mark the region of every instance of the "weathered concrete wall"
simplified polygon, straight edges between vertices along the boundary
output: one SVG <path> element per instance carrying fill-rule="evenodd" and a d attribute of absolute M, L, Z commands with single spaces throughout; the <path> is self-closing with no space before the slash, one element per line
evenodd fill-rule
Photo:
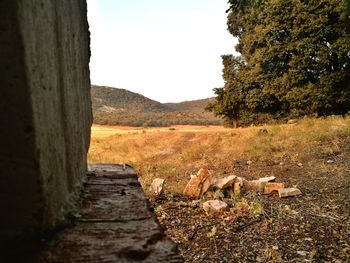
<path fill-rule="evenodd" d="M 91 110 L 89 68 L 89 38 L 85 0 L 0 0 L 0 107 L 0 167 L 0 242 L 22 236 L 27 236 L 56 226 L 63 218 L 69 209 L 69 203 L 79 187 L 86 170 L 86 154 L 89 146 L 91 119 Z"/>

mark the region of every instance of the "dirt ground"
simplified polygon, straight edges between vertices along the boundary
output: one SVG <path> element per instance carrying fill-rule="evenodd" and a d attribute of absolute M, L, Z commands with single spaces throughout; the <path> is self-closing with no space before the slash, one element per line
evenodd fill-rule
<path fill-rule="evenodd" d="M 248 165 L 246 160 L 236 160 L 233 174 L 250 179 L 257 179 L 272 171 L 277 175 L 276 182 L 284 182 L 286 186 L 296 186 L 303 192 L 301 196 L 282 199 L 276 194 L 268 196 L 248 192 L 232 197 L 220 195 L 220 199 L 228 203 L 231 208 L 230 211 L 219 214 L 206 214 L 201 207 L 201 203 L 214 197 L 206 196 L 199 200 L 189 199 L 180 195 L 165 194 L 155 199 L 151 199 L 159 221 L 168 235 L 178 244 L 180 251 L 186 262 L 350 262 L 350 143 L 349 138 L 345 138 L 341 144 L 339 151 L 327 155 L 317 152 L 310 152 L 304 155 L 301 167 L 288 160 L 280 163 L 264 162 Z"/>

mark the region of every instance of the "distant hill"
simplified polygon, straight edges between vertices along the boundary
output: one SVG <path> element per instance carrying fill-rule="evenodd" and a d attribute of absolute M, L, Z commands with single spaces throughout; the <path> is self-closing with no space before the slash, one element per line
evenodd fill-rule
<path fill-rule="evenodd" d="M 91 90 L 92 104 L 94 119 L 94 123 L 98 124 L 109 125 L 145 126 L 160 126 L 183 125 L 216 125 L 221 124 L 221 120 L 217 118 L 211 113 L 203 111 L 209 101 L 213 100 L 213 98 L 175 103 L 167 103 L 163 104 L 154 100 L 152 100 L 140 94 L 123 89 L 92 85 Z"/>
<path fill-rule="evenodd" d="M 133 113 L 138 112 L 165 112 L 172 111 L 172 108 L 159 102 L 152 100 L 140 94 L 136 93 L 123 89 L 101 86 L 92 85 L 91 91 L 93 110 L 114 110 L 118 112 L 129 112 Z"/>
<path fill-rule="evenodd" d="M 186 101 L 177 103 L 167 103 L 163 104 L 174 110 L 179 111 L 187 111 L 202 112 L 209 102 L 215 101 L 214 100 L 214 98 L 206 98 L 208 99 L 203 99 L 190 101 Z"/>

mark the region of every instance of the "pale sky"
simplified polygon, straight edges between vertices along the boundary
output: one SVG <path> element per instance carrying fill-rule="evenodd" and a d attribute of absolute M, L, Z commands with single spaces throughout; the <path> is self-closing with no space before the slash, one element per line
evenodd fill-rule
<path fill-rule="evenodd" d="M 225 10 L 229 8 L 226 0 L 88 0 L 88 16 L 91 34 L 91 50 L 92 54 L 90 63 L 91 79 L 92 84 L 103 85 L 127 89 L 161 102 L 176 102 L 210 97 L 214 96 L 213 88 L 223 86 L 221 54 L 230 54 L 234 53 L 235 40 L 227 31 Z"/>

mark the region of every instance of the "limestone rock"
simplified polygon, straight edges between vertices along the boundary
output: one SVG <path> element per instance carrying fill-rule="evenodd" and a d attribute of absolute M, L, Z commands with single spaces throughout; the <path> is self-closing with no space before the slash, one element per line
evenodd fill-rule
<path fill-rule="evenodd" d="M 275 181 L 276 177 L 274 176 L 270 176 L 268 177 L 263 177 L 258 179 L 259 181 L 269 183 L 267 182 Z"/>
<path fill-rule="evenodd" d="M 300 195 L 303 193 L 297 188 L 282 188 L 284 189 L 280 189 L 278 190 L 279 196 L 280 198 L 285 197 L 290 197 L 298 195 Z"/>
<path fill-rule="evenodd" d="M 207 212 L 217 212 L 226 210 L 228 206 L 227 203 L 224 202 L 219 200 L 210 200 L 203 203 L 203 209 Z"/>
<path fill-rule="evenodd" d="M 248 181 L 246 180 L 244 181 L 243 182 L 243 187 L 247 190 L 261 192 L 263 191 L 266 184 L 266 182 L 257 180 Z"/>
<path fill-rule="evenodd" d="M 184 195 L 197 198 L 203 195 L 210 187 L 213 183 L 214 181 L 214 177 L 212 173 L 209 170 L 205 169 L 200 169 L 197 174 L 197 175 L 190 179 L 190 180 L 186 186 L 183 193 Z"/>
<path fill-rule="evenodd" d="M 156 195 L 160 195 L 163 189 L 164 181 L 166 180 L 159 178 L 155 178 L 152 183 L 151 185 L 151 189 Z"/>
<path fill-rule="evenodd" d="M 285 188 L 284 187 L 284 183 L 266 183 L 265 187 L 264 188 L 264 194 L 270 194 L 275 191 L 279 191 L 277 190 Z"/>
<path fill-rule="evenodd" d="M 231 175 L 226 177 L 217 179 L 214 182 L 213 187 L 215 187 L 219 189 L 224 189 L 229 187 L 233 185 L 235 181 L 236 177 L 237 176 Z"/>
<path fill-rule="evenodd" d="M 234 193 L 236 194 L 240 194 L 241 190 L 241 184 L 239 182 L 235 182 L 234 185 L 233 190 L 234 188 Z"/>
<path fill-rule="evenodd" d="M 298 120 L 294 119 L 289 119 L 291 120 L 288 120 L 287 124 L 294 124 L 298 123 Z"/>
<path fill-rule="evenodd" d="M 235 182 L 239 183 L 241 187 L 244 186 L 245 183 L 246 185 L 247 181 L 245 178 L 241 177 L 238 177 L 237 175 Z"/>

